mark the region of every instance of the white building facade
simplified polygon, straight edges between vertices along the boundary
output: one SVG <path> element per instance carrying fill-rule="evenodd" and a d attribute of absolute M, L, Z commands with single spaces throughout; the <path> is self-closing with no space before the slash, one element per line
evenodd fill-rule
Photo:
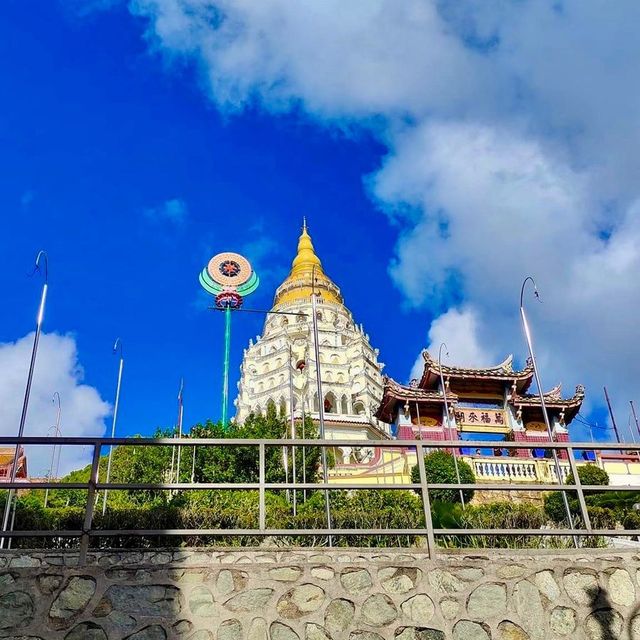
<path fill-rule="evenodd" d="M 328 439 L 382 439 L 390 437 L 390 426 L 374 417 L 383 394 L 382 364 L 378 362 L 378 350 L 372 348 L 361 325 L 356 325 L 350 312 L 344 305 L 340 290 L 326 275 L 316 254 L 305 224 L 298 243 L 298 249 L 289 275 L 276 291 L 272 311 L 281 312 L 268 315 L 262 333 L 244 352 L 236 402 L 236 420 L 243 421 L 252 413 L 262 413 L 271 401 L 289 417 L 292 411 L 297 420 L 308 414 L 317 422 L 319 418 L 319 401 L 323 402 L 325 417 L 325 434 Z M 315 361 L 315 350 L 312 320 L 312 296 L 315 288 L 318 325 L 319 363 Z M 316 366 L 320 367 L 322 399 L 318 398 Z M 346 449 L 343 453 L 345 463 L 353 458 L 354 453 Z M 355 452 L 356 460 L 367 453 Z"/>

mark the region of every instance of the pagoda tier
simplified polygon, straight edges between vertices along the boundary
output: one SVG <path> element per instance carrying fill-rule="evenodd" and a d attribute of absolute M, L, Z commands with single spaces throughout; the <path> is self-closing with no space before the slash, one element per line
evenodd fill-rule
<path fill-rule="evenodd" d="M 528 361 L 523 369 L 514 371 L 512 355 L 496 366 L 485 368 L 462 368 L 442 365 L 442 370 L 426 350 L 423 354 L 425 364 L 421 380 L 414 380 L 409 386 L 401 385 L 388 377 L 384 378 L 383 397 L 376 415 L 382 421 L 396 424 L 396 436 L 402 438 L 416 437 L 435 440 L 486 440 L 489 433 L 489 440 L 497 442 L 506 440 L 536 443 L 550 441 L 539 396 L 527 392 L 533 380 L 534 372 L 532 363 Z M 579 411 L 584 398 L 584 387 L 578 386 L 572 397 L 563 399 L 560 384 L 544 394 L 545 404 L 555 441 L 568 441 L 567 426 Z M 529 457 L 530 451 L 522 450 L 516 455 Z"/>

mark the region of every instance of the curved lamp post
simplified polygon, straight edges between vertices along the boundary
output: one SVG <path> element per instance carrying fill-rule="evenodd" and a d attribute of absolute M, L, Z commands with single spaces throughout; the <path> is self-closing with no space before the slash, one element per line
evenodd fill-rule
<path fill-rule="evenodd" d="M 446 350 L 446 355 L 449 356 L 447 344 L 443 342 L 439 347 L 438 360 L 439 373 L 445 409 L 445 413 L 447 428 L 450 432 L 451 426 L 450 416 L 446 392 L 446 388 L 443 375 L 442 366 L 442 352 L 443 346 Z M 453 457 L 456 476 L 458 484 L 461 484 L 457 458 L 456 447 L 453 450 Z M 465 506 L 465 502 L 462 488 L 459 491 L 462 507 L 464 510 Z"/>
<path fill-rule="evenodd" d="M 324 411 L 324 399 L 322 393 L 322 386 L 320 364 L 319 335 L 318 331 L 316 295 L 315 288 L 315 265 L 312 266 L 312 323 L 314 338 L 314 352 L 316 363 L 316 379 L 318 398 L 320 437 L 323 441 L 325 438 Z M 321 457 L 323 473 L 323 482 L 328 484 L 328 469 L 327 462 L 326 447 L 322 445 Z M 329 531 L 332 527 L 329 499 L 329 493 L 327 489 L 325 492 L 325 512 L 327 524 Z M 329 539 L 329 546 L 332 547 L 332 537 L 330 534 Z"/>
<path fill-rule="evenodd" d="M 58 477 L 59 470 L 60 454 L 61 448 L 58 448 L 57 444 L 53 444 L 52 454 L 49 472 L 49 482 L 51 482 L 52 477 Z M 57 408 L 56 423 L 49 428 L 47 435 L 53 430 L 54 437 L 60 437 L 61 435 L 60 427 L 61 411 L 60 394 L 56 391 L 53 395 L 52 402 L 57 402 Z M 49 488 L 47 487 L 45 494 L 44 506 L 46 509 L 48 502 Z M 55 476 L 53 475 L 54 463 L 56 467 L 56 471 Z M 57 462 L 55 462 L 56 455 L 56 450 L 58 450 Z"/>
<path fill-rule="evenodd" d="M 124 363 L 122 341 L 118 336 L 113 346 L 113 354 L 120 353 L 119 366 L 113 416 L 112 423 L 111 436 L 112 440 L 115 436 L 115 433 L 120 396 L 123 367 Z M 111 444 L 108 459 L 106 482 L 108 484 L 110 480 L 110 474 L 113 450 L 113 446 Z M 106 508 L 108 489 L 105 489 L 103 497 L 102 514 L 104 516 Z"/>
<path fill-rule="evenodd" d="M 36 257 L 34 270 L 31 275 L 40 272 L 43 276 L 44 280 L 39 308 L 37 318 L 36 327 L 29 369 L 18 433 L 18 439 L 23 437 L 27 414 L 32 383 L 36 360 L 38 347 L 44 315 L 48 289 L 48 257 L 45 251 L 41 250 Z M 7 529 L 14 493 L 14 489 L 9 489 L 7 500 L 5 504 L 3 516 L 2 531 L 6 531 Z M 20 442 L 17 441 L 10 478 L 10 482 L 15 482 L 20 449 Z M 0 548 L 4 548 L 4 538 L 0 538 Z M 40 266 L 43 261 L 43 268 Z"/>
<path fill-rule="evenodd" d="M 533 368 L 544 420 L 550 442 L 553 442 L 553 434 L 546 406 L 543 390 L 541 383 L 533 348 L 531 334 L 524 308 L 523 298 L 525 289 L 528 282 L 532 284 L 535 297 L 540 301 L 540 298 L 535 281 L 531 276 L 525 278 L 522 284 L 520 296 L 520 312 L 522 323 Z M 569 525 L 572 530 L 574 528 L 573 519 L 571 515 L 567 496 L 565 491 L 562 491 L 563 502 Z M 561 468 L 559 462 L 556 449 L 552 449 L 554 462 L 558 483 L 562 484 Z M 577 537 L 574 535 L 574 543 L 577 548 L 579 546 Z"/>
<path fill-rule="evenodd" d="M 177 399 L 178 401 L 178 438 L 181 439 L 182 437 L 183 419 L 183 399 L 184 381 L 181 377 L 180 387 Z M 181 453 L 181 445 L 178 446 L 177 459 L 176 483 L 180 483 L 180 475 Z"/>

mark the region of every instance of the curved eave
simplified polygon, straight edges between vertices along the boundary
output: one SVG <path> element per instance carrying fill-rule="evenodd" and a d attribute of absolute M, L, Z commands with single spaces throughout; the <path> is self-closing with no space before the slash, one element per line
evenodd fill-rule
<path fill-rule="evenodd" d="M 530 385 L 533 379 L 534 372 L 532 363 L 528 360 L 524 369 L 518 371 L 513 369 L 513 356 L 509 355 L 500 364 L 486 368 L 468 368 L 447 366 L 443 364 L 441 369 L 437 361 L 433 359 L 427 350 L 422 352 L 426 364 L 418 386 L 424 389 L 431 388 L 438 385 L 441 371 L 443 376 L 452 380 L 478 380 L 516 383 L 519 392 L 524 392 Z"/>
<path fill-rule="evenodd" d="M 439 392 L 426 390 L 416 387 L 401 385 L 390 378 L 384 377 L 383 396 L 379 407 L 375 415 L 376 417 L 384 422 L 391 423 L 395 420 L 396 408 L 399 403 L 403 405 L 408 402 L 428 403 L 438 405 L 443 405 L 444 401 L 443 395 Z M 447 400 L 451 403 L 458 401 L 458 396 L 453 393 L 447 393 Z"/>
<path fill-rule="evenodd" d="M 570 422 L 579 411 L 584 400 L 585 394 L 584 388 L 581 384 L 576 388 L 576 392 L 572 397 L 566 398 L 559 397 L 561 386 L 559 385 L 544 395 L 545 405 L 548 410 L 555 412 L 564 412 L 566 423 Z M 541 404 L 539 396 L 531 394 L 524 396 L 516 396 L 511 400 L 511 404 L 517 408 L 530 409 L 537 409 L 541 411 Z"/>

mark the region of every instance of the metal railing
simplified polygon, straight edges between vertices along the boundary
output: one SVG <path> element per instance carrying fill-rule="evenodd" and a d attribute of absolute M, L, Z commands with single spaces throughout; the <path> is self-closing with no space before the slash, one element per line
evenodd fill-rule
<path fill-rule="evenodd" d="M 499 447 L 510 450 L 542 448 L 566 453 L 574 484 L 532 483 L 479 482 L 474 484 L 428 483 L 424 457 L 430 451 L 442 449 L 459 449 L 462 441 L 393 440 L 376 441 L 368 440 L 267 439 L 113 438 L 59 437 L 54 439 L 45 437 L 0 437 L 0 445 L 57 445 L 92 446 L 93 452 L 89 481 L 85 482 L 38 481 L 34 482 L 1 482 L 0 489 L 79 489 L 87 492 L 82 529 L 57 531 L 25 530 L 0 532 L 1 538 L 79 538 L 80 562 L 85 562 L 91 538 L 123 536 L 254 536 L 259 537 L 326 536 L 330 539 L 337 536 L 422 536 L 426 538 L 428 552 L 432 558 L 437 552 L 436 536 L 548 536 L 574 538 L 597 536 L 640 536 L 640 529 L 596 529 L 592 527 L 585 499 L 585 492 L 640 491 L 640 486 L 581 485 L 577 469 L 575 451 L 621 450 L 620 444 L 604 443 L 519 443 L 501 442 Z M 93 520 L 97 491 L 148 490 L 181 491 L 215 490 L 258 491 L 258 529 L 96 529 Z M 324 528 L 285 529 L 268 527 L 266 516 L 266 491 L 287 490 L 313 490 L 326 492 L 344 490 L 412 490 L 420 493 L 425 526 L 407 529 L 356 528 L 352 529 Z M 257 482 L 108 483 L 99 481 L 100 457 L 111 445 L 142 447 L 166 446 L 203 447 L 254 447 L 258 449 L 259 477 Z M 577 494 L 579 513 L 584 527 L 519 529 L 458 529 L 434 527 L 430 495 L 433 490 L 471 490 L 492 491 L 519 490 L 524 488 L 529 492 L 568 491 Z M 415 483 L 375 484 L 359 482 L 296 482 L 266 482 L 266 450 L 270 447 L 315 447 L 334 448 L 338 445 L 351 447 L 396 448 L 415 451 L 420 481 Z M 475 448 L 486 447 L 486 441 L 464 441 L 464 446 Z M 624 451 L 640 451 L 640 445 L 624 445 Z"/>

